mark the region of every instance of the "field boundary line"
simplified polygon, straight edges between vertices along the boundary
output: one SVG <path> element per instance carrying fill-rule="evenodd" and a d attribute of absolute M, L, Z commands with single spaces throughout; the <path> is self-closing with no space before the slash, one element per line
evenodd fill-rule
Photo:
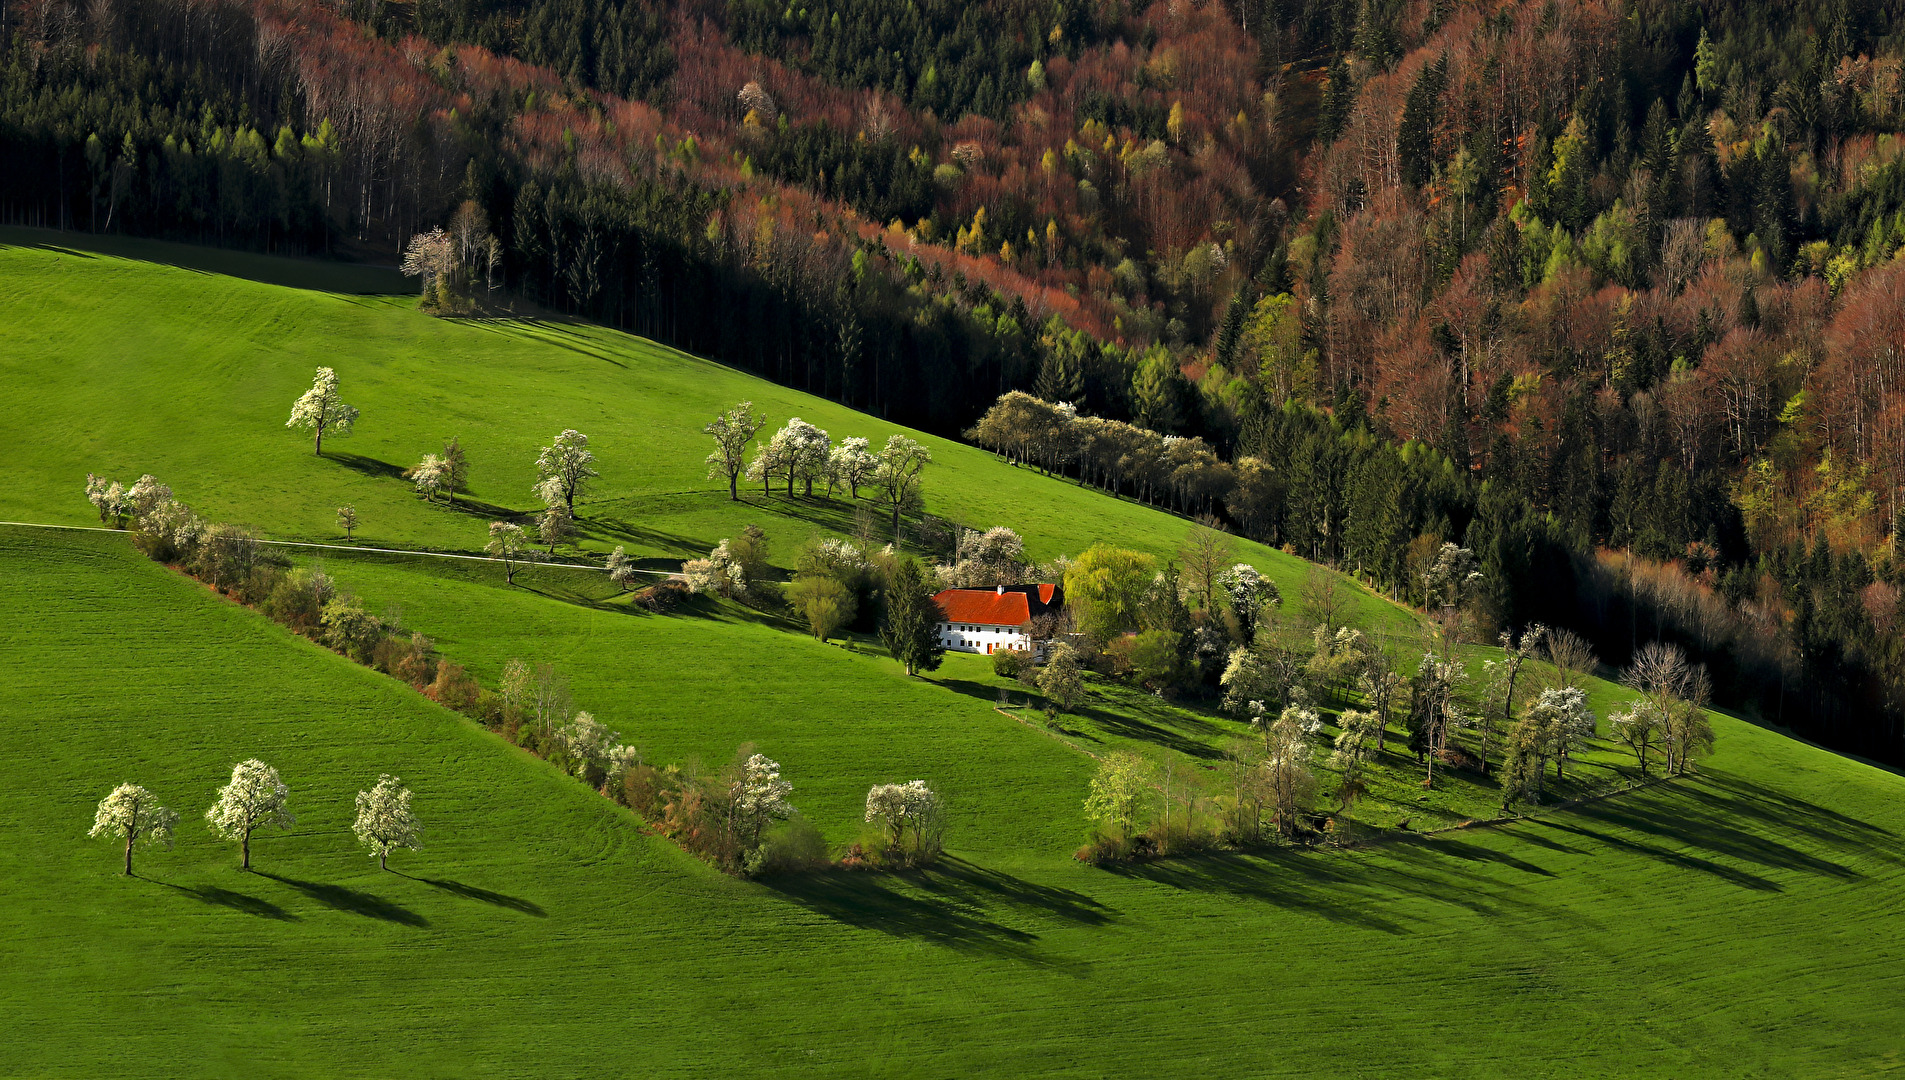
<path fill-rule="evenodd" d="M 606 568 L 587 564 L 546 561 L 538 559 L 504 560 L 499 558 L 414 549 L 397 549 L 263 539 L 254 541 L 260 544 L 320 549 L 362 553 L 378 553 L 497 563 L 516 562 L 526 566 L 574 569 L 606 573 Z M 10 521 L 0 521 L 0 526 L 69 531 L 84 531 L 127 534 L 127 530 L 107 528 Z M 671 579 L 680 576 L 674 572 L 629 568 L 636 572 Z"/>

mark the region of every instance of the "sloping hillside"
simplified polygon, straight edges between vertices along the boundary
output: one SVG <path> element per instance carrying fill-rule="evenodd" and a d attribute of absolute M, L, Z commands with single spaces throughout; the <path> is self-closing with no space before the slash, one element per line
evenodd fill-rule
<path fill-rule="evenodd" d="M 0 767 L 0 808 L 15 841 L 0 852 L 0 999 L 16 1035 L 0 1046 L 0 1070 L 12 1075 L 331 1076 L 367 1071 L 432 1076 L 865 1074 L 1072 1075 L 1863 1076 L 1898 1067 L 1895 1004 L 1905 943 L 1893 914 L 1905 897 L 1905 780 L 1724 718 L 1719 752 L 1697 778 L 1511 828 L 1411 840 L 1363 852 L 1176 860 L 1113 873 L 1079 866 L 1060 853 L 974 854 L 928 875 L 753 884 L 727 880 L 641 833 L 632 817 L 462 720 L 127 551 L 122 538 L 3 529 L 0 549 L 14 586 L 0 591 L 0 705 L 13 741 Z M 196 820 L 231 760 L 256 753 L 284 770 L 298 826 L 260 839 L 252 876 Z M 113 845 L 82 838 L 94 799 L 122 778 L 145 782 L 185 814 L 178 850 L 140 853 L 138 879 L 122 879 Z M 389 770 L 416 788 L 428 845 L 379 874 L 347 835 L 350 795 Z"/>

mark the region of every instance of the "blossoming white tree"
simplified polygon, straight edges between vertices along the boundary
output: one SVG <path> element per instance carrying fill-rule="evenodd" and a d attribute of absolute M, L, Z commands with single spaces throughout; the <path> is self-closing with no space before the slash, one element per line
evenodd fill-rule
<path fill-rule="evenodd" d="M 133 511 L 128 491 L 118 481 L 109 481 L 105 478 L 88 473 L 86 487 L 87 497 L 98 512 L 102 525 L 110 524 L 123 528 L 125 519 Z"/>
<path fill-rule="evenodd" d="M 780 764 L 756 752 L 747 760 L 733 783 L 732 796 L 732 834 L 741 850 L 750 851 L 757 847 L 764 831 L 772 821 L 789 816 L 794 810 L 785 799 L 792 789 L 791 783 L 780 778 Z"/>
<path fill-rule="evenodd" d="M 138 841 L 169 848 L 173 845 L 173 835 L 178 819 L 177 813 L 161 805 L 153 794 L 141 786 L 127 782 L 118 786 L 99 803 L 90 836 L 95 838 L 106 836 L 124 838 L 124 874 L 133 874 L 133 848 Z"/>
<path fill-rule="evenodd" d="M 288 789 L 275 769 L 256 759 L 249 759 L 234 766 L 231 781 L 217 792 L 217 800 L 205 816 L 213 829 L 221 838 L 238 840 L 241 845 L 241 869 L 249 870 L 249 846 L 252 835 L 258 828 L 268 825 L 286 828 L 295 823 L 295 818 L 286 808 Z"/>
<path fill-rule="evenodd" d="M 619 545 L 607 556 L 606 567 L 610 581 L 625 591 L 633 590 L 640 578 L 641 571 L 627 554 L 623 546 Z"/>
<path fill-rule="evenodd" d="M 902 435 L 892 435 L 878 454 L 878 461 L 871 481 L 880 494 L 880 500 L 889 506 L 894 534 L 898 539 L 901 514 L 920 503 L 923 470 L 932 460 L 931 452 L 923 445 Z"/>
<path fill-rule="evenodd" d="M 313 385 L 294 404 L 287 427 L 301 427 L 314 432 L 314 453 L 321 455 L 323 438 L 327 432 L 337 435 L 346 435 L 351 431 L 359 414 L 357 409 L 343 402 L 339 394 L 339 381 L 333 368 L 322 367 L 317 369 Z"/>
<path fill-rule="evenodd" d="M 411 808 L 412 793 L 404 787 L 398 777 L 384 774 L 370 791 L 360 791 L 356 797 L 357 817 L 352 831 L 379 861 L 380 869 L 387 869 L 387 856 L 394 847 L 420 851 L 422 826 Z"/>
<path fill-rule="evenodd" d="M 889 849 L 906 850 L 909 832 L 911 836 L 910 859 L 925 860 L 938 853 L 940 842 L 941 800 L 921 779 L 904 784 L 884 784 L 872 786 L 867 796 L 865 822 L 879 826 L 886 832 Z"/>
<path fill-rule="evenodd" d="M 765 416 L 755 412 L 751 401 L 743 401 L 715 418 L 702 430 L 716 441 L 716 449 L 706 457 L 709 478 L 724 478 L 729 482 L 731 500 L 738 500 L 738 478 L 745 467 L 745 454 L 748 444 L 767 422 Z"/>
<path fill-rule="evenodd" d="M 592 766 L 607 773 L 610 753 L 619 746 L 619 733 L 597 720 L 588 711 L 579 711 L 569 723 L 557 729 L 555 736 L 558 743 L 567 751 L 571 774 L 582 778 Z"/>
<path fill-rule="evenodd" d="M 489 527 L 489 540 L 485 547 L 485 551 L 503 562 L 506 575 L 506 584 L 513 584 L 514 573 L 520 568 L 520 562 L 526 549 L 524 532 L 521 526 L 508 522 L 492 522 Z"/>
<path fill-rule="evenodd" d="M 849 490 L 851 497 L 858 499 L 858 488 L 869 482 L 879 461 L 869 449 L 869 441 L 863 437 L 847 437 L 832 447 L 829 453 L 828 469 L 830 486 L 836 484 Z"/>
<path fill-rule="evenodd" d="M 413 481 L 416 491 L 433 501 L 448 488 L 449 470 L 447 464 L 438 454 L 426 454 L 420 463 L 409 470 L 407 476 Z"/>
<path fill-rule="evenodd" d="M 561 502 L 572 516 L 575 502 L 586 482 L 599 475 L 592 467 L 595 457 L 588 448 L 589 437 L 573 429 L 565 429 L 553 440 L 552 444 L 541 449 L 535 465 L 539 480 L 533 490 L 547 505 Z"/>

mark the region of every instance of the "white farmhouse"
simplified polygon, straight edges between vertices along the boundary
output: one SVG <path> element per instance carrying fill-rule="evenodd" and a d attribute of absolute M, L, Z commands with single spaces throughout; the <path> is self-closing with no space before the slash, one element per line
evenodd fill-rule
<path fill-rule="evenodd" d="M 943 617 L 938 626 L 940 644 L 949 651 L 990 654 L 999 649 L 1039 650 L 1030 632 L 1032 620 L 1037 616 L 1057 612 L 1063 605 L 1062 590 L 1055 584 L 1031 584 L 978 589 L 947 589 L 934 597 Z"/>

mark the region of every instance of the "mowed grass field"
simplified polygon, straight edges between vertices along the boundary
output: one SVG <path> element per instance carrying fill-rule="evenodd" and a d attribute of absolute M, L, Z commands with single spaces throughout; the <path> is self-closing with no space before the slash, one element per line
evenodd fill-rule
<path fill-rule="evenodd" d="M 932 873 L 735 882 L 644 833 L 639 820 L 484 730 L 133 553 L 124 536 L 0 527 L 0 713 L 13 744 L 0 762 L 0 970 L 0 1076 L 723 1076 L 747 1073 L 813 1076 L 1865 1076 L 1901 1068 L 1905 779 L 1722 716 L 1719 751 L 1699 776 L 1503 828 L 1395 838 L 1359 851 L 1204 857 L 1105 871 L 1074 863 L 1091 754 L 1124 747 L 1203 767 L 1242 724 L 1103 683 L 1058 734 L 993 709 L 1005 685 L 982 658 L 955 656 L 926 680 L 907 679 L 882 652 L 815 643 L 780 622 L 722 602 L 647 614 L 585 570 L 531 569 L 506 589 L 495 566 L 347 552 L 299 553 L 491 683 L 510 656 L 555 663 L 588 708 L 657 760 L 722 762 L 744 741 L 781 760 L 797 805 L 838 845 L 855 836 L 868 784 L 924 777 L 951 800 L 953 860 Z M 728 498 L 701 474 L 705 417 L 739 399 L 878 441 L 895 427 L 625 335 L 569 324 L 441 322 L 349 269 L 125 241 L 81 253 L 50 234 L 1 232 L 0 279 L 0 445 L 10 465 L 0 519 L 92 524 L 79 484 L 86 472 L 157 473 L 206 516 L 250 523 L 266 536 L 334 542 L 333 507 L 357 505 L 363 545 L 472 550 L 490 514 L 529 508 L 534 448 L 565 425 L 590 432 L 605 476 L 582 512 L 594 551 L 616 542 L 656 558 L 697 554 L 751 520 L 769 529 L 781 565 L 810 533 L 853 528 L 845 501 Z M 1041 559 L 1103 540 L 1167 555 L 1185 531 L 1182 520 L 933 439 L 929 508 L 965 523 L 1019 528 Z M 201 818 L 233 761 L 267 759 L 293 787 L 294 829 L 260 837 L 249 876 Z M 177 851 L 139 853 L 140 878 L 123 880 L 113 844 L 83 837 L 98 798 L 128 778 L 150 786 L 185 816 Z M 381 874 L 349 837 L 352 796 L 388 771 L 415 788 L 428 846 Z M 1426 803 L 1398 752 L 1358 817 L 1433 825 L 1492 810 L 1487 785 L 1452 776 Z M 320 460 L 282 421 L 316 364 L 336 365 L 365 420 Z M 422 504 L 395 473 L 454 434 L 472 451 L 478 512 Z M 1309 566 L 1257 545 L 1239 544 L 1294 599 Z M 1355 620 L 1383 634 L 1411 634 L 1409 613 L 1362 595 Z M 1570 766 L 1586 785 L 1620 777 L 1623 757 L 1601 745 Z"/>
<path fill-rule="evenodd" d="M 924 484 L 927 510 L 974 527 L 1012 526 L 1040 561 L 1108 540 L 1164 558 L 1175 552 L 1189 524 L 1182 518 L 1010 465 L 983 450 L 913 431 L 629 335 L 581 323 L 445 320 L 418 313 L 414 297 L 322 292 L 351 285 L 336 265 L 217 253 L 157 242 L 117 241 L 94 253 L 67 246 L 78 238 L 38 230 L 0 229 L 0 455 L 15 463 L 16 481 L 0 488 L 0 520 L 97 523 L 81 492 L 88 472 L 130 480 L 152 472 L 209 519 L 247 524 L 276 539 L 341 542 L 334 509 L 352 504 L 362 521 L 359 544 L 472 551 L 482 548 L 489 519 L 540 507 L 531 493 L 537 449 L 566 427 L 588 434 L 601 476 L 576 510 L 591 549 L 679 559 L 698 556 L 751 522 L 766 528 L 784 565 L 811 534 L 846 535 L 857 525 L 849 499 L 769 497 L 744 485 L 745 503 L 730 502 L 724 482 L 708 480 L 704 460 L 713 444 L 700 430 L 718 412 L 749 399 L 777 426 L 798 415 L 841 437 L 867 436 L 876 447 L 898 432 L 921 439 L 935 455 Z M 337 369 L 345 400 L 362 410 L 354 436 L 331 439 L 319 459 L 308 436 L 284 427 L 292 405 L 321 365 Z M 421 502 L 399 474 L 456 436 L 472 466 L 470 503 L 455 508 Z M 1237 550 L 1295 597 L 1310 564 L 1255 543 L 1239 542 Z M 1359 595 L 1354 605 L 1366 620 L 1401 629 L 1408 616 L 1378 599 Z M 372 271 L 360 287 L 388 288 L 391 275 Z"/>
<path fill-rule="evenodd" d="M 1901 1068 L 1898 1002 L 1905 978 L 1905 779 L 1738 722 L 1722 721 L 1720 749 L 1700 777 L 1509 828 L 1409 839 L 1363 851 L 1172 861 L 1113 872 L 1027 852 L 1007 861 L 965 850 L 941 872 L 911 877 L 853 875 L 779 884 L 730 881 L 642 832 L 634 818 L 465 721 L 132 553 L 121 536 L 0 530 L 0 649 L 9 753 L 1 757 L 0 978 L 0 1073 L 9 1076 L 843 1076 L 1870 1076 Z M 250 876 L 199 818 L 232 761 L 255 753 L 284 771 L 299 824 L 260 838 Z M 177 850 L 140 852 L 138 879 L 121 878 L 113 844 L 84 839 L 94 801 L 122 778 L 147 783 L 185 814 Z M 429 845 L 380 874 L 348 836 L 351 795 L 388 770 L 414 786 Z M 1054 767 L 1026 730 L 1025 768 Z"/>

